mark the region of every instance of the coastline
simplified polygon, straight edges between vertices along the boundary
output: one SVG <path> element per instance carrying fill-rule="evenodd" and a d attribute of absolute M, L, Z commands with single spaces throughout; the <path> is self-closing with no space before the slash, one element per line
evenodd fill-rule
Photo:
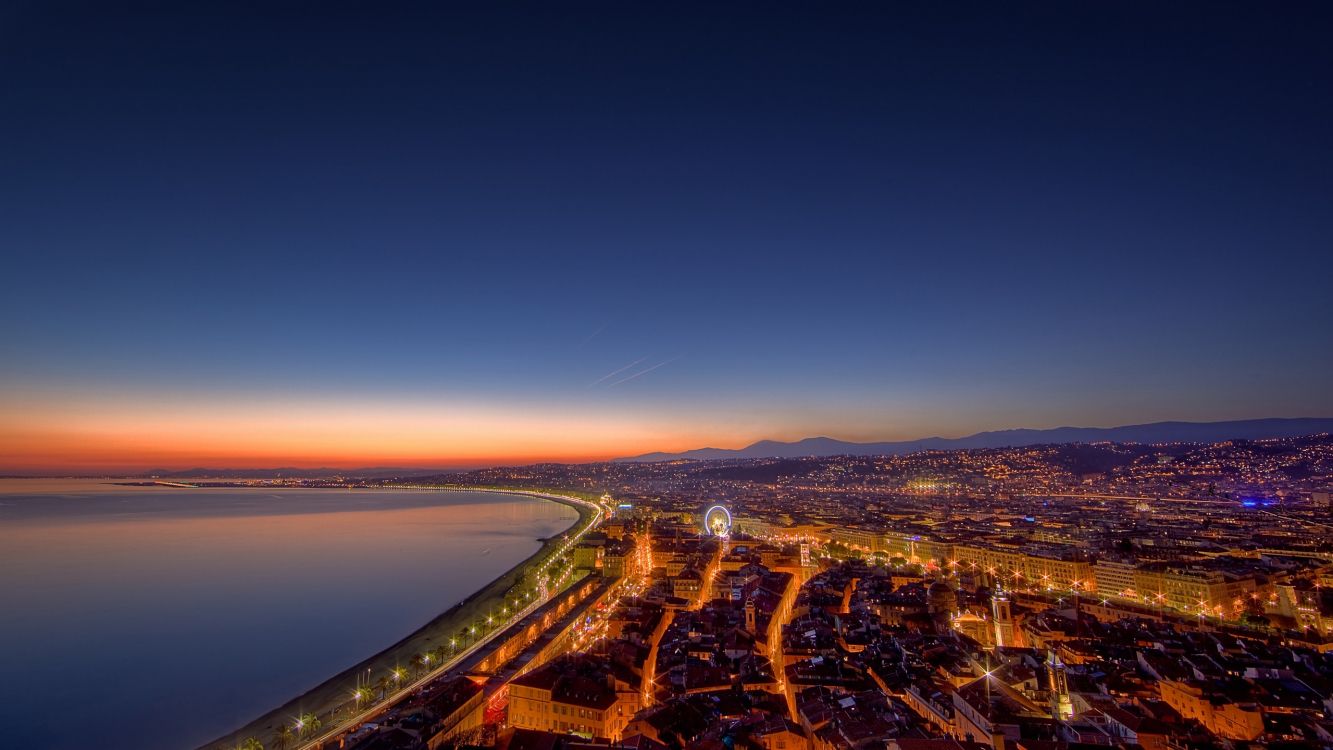
<path fill-rule="evenodd" d="M 503 602 L 505 593 L 520 581 L 530 567 L 547 558 L 566 537 L 588 525 L 594 516 L 593 511 L 580 500 L 551 491 L 486 487 L 444 486 L 406 484 L 387 487 L 391 489 L 423 489 L 446 492 L 479 492 L 532 497 L 568 506 L 576 510 L 577 516 L 571 525 L 559 533 L 543 539 L 535 552 L 427 622 L 408 635 L 371 656 L 331 676 L 305 692 L 264 713 L 236 729 L 199 746 L 197 750 L 218 750 L 235 747 L 247 737 L 258 737 L 268 747 L 279 726 L 304 712 L 322 713 L 345 702 L 349 687 L 367 669 L 385 671 L 408 663 L 412 655 L 438 648 L 448 641 L 451 633 L 480 618 L 486 606 Z"/>

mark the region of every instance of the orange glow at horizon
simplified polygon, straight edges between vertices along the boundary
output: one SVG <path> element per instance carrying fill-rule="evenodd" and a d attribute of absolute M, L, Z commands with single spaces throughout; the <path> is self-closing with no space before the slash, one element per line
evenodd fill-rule
<path fill-rule="evenodd" d="M 238 400 L 218 405 L 202 405 L 196 400 L 161 398 L 107 399 L 41 399 L 24 401 L 0 399 L 0 472 L 139 471 L 147 469 L 313 467 L 350 468 L 377 466 L 429 468 L 601 460 L 659 450 L 684 450 L 717 441 L 718 432 L 688 429 L 680 415 L 659 419 L 645 415 L 627 416 L 576 408 L 552 408 L 469 403 L 420 405 L 389 402 L 369 403 L 314 399 L 298 403 L 269 400 Z M 745 443 L 745 436 L 734 435 L 735 443 Z"/>

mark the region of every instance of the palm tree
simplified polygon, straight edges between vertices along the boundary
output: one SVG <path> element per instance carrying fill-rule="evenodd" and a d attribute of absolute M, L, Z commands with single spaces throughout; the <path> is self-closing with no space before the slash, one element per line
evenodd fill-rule
<path fill-rule="evenodd" d="M 292 733 L 291 728 L 284 724 L 279 727 L 276 734 L 275 741 L 277 750 L 285 750 L 292 740 Z"/>
<path fill-rule="evenodd" d="M 263 745 L 257 738 L 253 737 L 247 737 L 239 746 L 239 750 L 265 750 Z"/>
<path fill-rule="evenodd" d="M 299 737 L 303 739 L 311 735 L 320 728 L 321 722 L 315 714 L 308 713 L 300 716 L 297 721 L 297 727 L 299 731 Z"/>

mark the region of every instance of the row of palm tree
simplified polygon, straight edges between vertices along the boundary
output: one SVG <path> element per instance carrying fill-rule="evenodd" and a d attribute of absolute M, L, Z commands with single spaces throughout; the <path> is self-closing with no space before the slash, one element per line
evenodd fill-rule
<path fill-rule="evenodd" d="M 303 713 L 290 726 L 285 723 L 278 728 L 274 740 L 275 750 L 285 750 L 295 742 L 313 737 L 322 726 L 322 722 L 315 713 Z M 243 744 L 240 750 L 264 750 L 264 745 L 254 738 L 247 738 L 246 743 L 253 741 L 253 745 Z"/>

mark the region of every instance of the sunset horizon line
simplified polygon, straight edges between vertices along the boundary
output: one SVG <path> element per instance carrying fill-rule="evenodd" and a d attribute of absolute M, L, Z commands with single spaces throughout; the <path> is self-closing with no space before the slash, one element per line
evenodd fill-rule
<path fill-rule="evenodd" d="M 104 450 L 101 454 L 74 457 L 54 451 L 44 454 L 34 452 L 32 461 L 0 466 L 0 476 L 9 478 L 143 476 L 194 471 L 265 472 L 288 470 L 376 471 L 445 472 L 545 464 L 584 464 L 608 462 L 655 454 L 667 455 L 697 451 L 740 451 L 762 443 L 793 444 L 811 440 L 826 440 L 858 445 L 943 440 L 961 440 L 989 434 L 1015 432 L 1052 432 L 1060 430 L 1111 430 L 1160 425 L 1225 425 L 1252 422 L 1287 421 L 1333 421 L 1333 417 L 1281 416 L 1196 420 L 1169 419 L 1097 425 L 1059 424 L 994 428 L 966 431 L 939 431 L 907 437 L 892 435 L 880 437 L 838 437 L 836 429 L 797 436 L 741 437 L 714 440 L 683 435 L 650 443 L 626 442 L 620 448 L 567 453 L 556 450 L 534 450 L 529 452 L 468 454 L 460 451 L 445 455 L 360 453 L 350 456 L 331 453 L 249 453 L 176 451 L 154 446 L 137 452 Z M 17 440 L 8 440 L 0 432 L 0 447 L 7 447 L 10 455 Z"/>

